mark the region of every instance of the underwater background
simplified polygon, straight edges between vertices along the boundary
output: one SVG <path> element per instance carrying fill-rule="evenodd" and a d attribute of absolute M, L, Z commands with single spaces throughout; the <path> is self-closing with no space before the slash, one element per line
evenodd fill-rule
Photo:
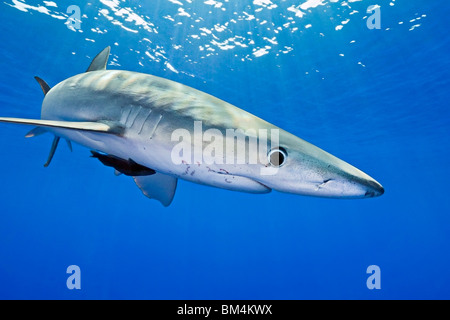
<path fill-rule="evenodd" d="M 368 173 L 383 185 L 386 193 L 379 198 L 352 200 L 314 198 L 275 192 L 258 195 L 221 190 L 180 180 L 174 200 L 169 208 L 143 196 L 130 177 L 115 176 L 112 169 L 91 158 L 88 149 L 76 144 L 72 153 L 62 142 L 49 168 L 43 168 L 53 137 L 49 134 L 25 140 L 24 136 L 32 127 L 9 124 L 0 124 L 0 299 L 450 299 L 450 200 L 448 182 L 450 176 L 449 5 L 448 1 L 388 0 L 227 0 L 68 1 L 6 0 L 0 1 L 0 116 L 39 118 L 43 94 L 33 77 L 37 75 L 52 85 L 86 70 L 94 56 L 109 44 L 112 48 L 108 68 L 143 72 L 174 80 L 221 98 L 272 123 L 312 143 Z M 66 285 L 69 265 L 79 265 L 81 272 L 81 290 L 69 290 Z M 367 268 L 373 264 L 380 268 L 381 289 L 367 288 Z"/>

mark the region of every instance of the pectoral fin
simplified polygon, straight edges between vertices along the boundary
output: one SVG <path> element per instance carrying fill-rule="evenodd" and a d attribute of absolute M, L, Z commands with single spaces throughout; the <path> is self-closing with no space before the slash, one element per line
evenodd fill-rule
<path fill-rule="evenodd" d="M 159 201 L 166 207 L 170 205 L 173 199 L 176 190 L 177 182 L 177 178 L 167 175 L 156 172 L 155 174 L 148 176 L 143 176 L 133 177 L 138 187 L 140 188 L 144 195 L 151 199 L 155 199 Z"/>
<path fill-rule="evenodd" d="M 21 124 L 30 125 L 34 125 L 39 127 L 71 129 L 75 130 L 86 131 L 109 133 L 118 134 L 122 133 L 123 128 L 113 123 L 99 122 L 85 122 L 71 121 L 49 120 L 35 119 L 13 118 L 0 117 L 0 122 L 14 123 Z"/>

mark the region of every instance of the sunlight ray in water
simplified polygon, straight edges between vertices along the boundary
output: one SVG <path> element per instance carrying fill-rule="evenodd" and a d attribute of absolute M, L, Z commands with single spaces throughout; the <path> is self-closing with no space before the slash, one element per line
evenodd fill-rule
<path fill-rule="evenodd" d="M 169 52 L 183 48 L 197 54 L 185 56 L 189 63 L 207 63 L 210 58 L 231 52 L 237 61 L 249 61 L 266 56 L 274 55 L 299 54 L 293 45 L 297 38 L 305 37 L 305 41 L 331 35 L 332 31 L 339 32 L 348 25 L 363 24 L 367 16 L 362 1 L 324 0 L 286 1 L 278 3 L 268 0 L 253 0 L 248 3 L 226 0 L 220 1 L 212 0 L 200 1 L 176 0 L 157 1 L 157 7 L 164 5 L 164 14 L 157 25 L 150 17 L 148 9 L 144 11 L 141 5 L 132 4 L 125 0 L 100 0 L 100 3 L 89 3 L 81 8 L 82 14 L 81 22 L 88 24 L 87 17 L 92 17 L 103 27 L 71 29 L 72 31 L 85 33 L 86 41 L 101 41 L 102 34 L 119 27 L 131 38 L 135 39 L 135 46 L 129 50 L 140 53 L 140 65 L 147 63 L 143 58 L 164 64 L 170 72 L 188 71 L 173 67 L 176 63 L 170 60 L 173 55 Z M 26 13 L 37 12 L 59 20 L 67 20 L 69 16 L 62 4 L 57 1 L 21 0 L 12 0 L 6 4 Z M 421 26 L 417 21 L 426 16 L 424 15 L 410 19 L 409 32 Z M 321 25 L 313 24 L 309 16 L 322 15 Z M 357 57 L 354 63 L 360 63 Z"/>

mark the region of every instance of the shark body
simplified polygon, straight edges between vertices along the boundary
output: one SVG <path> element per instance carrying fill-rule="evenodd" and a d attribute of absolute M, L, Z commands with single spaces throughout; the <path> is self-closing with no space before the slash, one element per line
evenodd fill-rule
<path fill-rule="evenodd" d="M 136 183 L 147 197 L 159 200 L 166 207 L 173 201 L 178 178 L 197 183 L 232 190 L 255 193 L 267 193 L 273 190 L 304 195 L 344 198 L 362 198 L 378 196 L 384 193 L 383 187 L 371 177 L 352 166 L 315 146 L 253 115 L 213 96 L 173 81 L 142 73 L 117 70 L 105 70 L 110 50 L 109 46 L 97 55 L 86 72 L 67 79 L 50 88 L 42 79 L 36 78 L 45 94 L 40 119 L 0 118 L 0 122 L 9 122 L 38 126 L 26 136 L 31 137 L 46 132 L 54 133 L 55 138 L 46 167 L 50 163 L 60 138 L 75 142 L 92 150 L 92 155 L 106 165 L 116 169 L 116 174 L 125 174 L 133 177 Z M 205 148 L 214 141 L 216 147 L 212 153 L 217 161 L 203 161 Z M 239 137 L 228 134 L 230 129 L 250 133 L 241 145 L 235 143 Z M 240 151 L 254 153 L 256 162 L 250 163 L 250 154 L 243 160 L 237 158 Z M 178 152 L 173 152 L 182 142 L 184 158 L 178 162 L 174 161 L 174 155 L 179 156 Z M 180 137 L 174 136 L 176 130 L 190 134 L 188 140 L 180 141 Z M 269 132 L 264 137 L 268 148 L 260 148 L 262 137 L 254 133 Z M 205 132 L 214 133 L 214 138 L 205 139 Z M 263 170 L 274 169 L 271 173 Z"/>

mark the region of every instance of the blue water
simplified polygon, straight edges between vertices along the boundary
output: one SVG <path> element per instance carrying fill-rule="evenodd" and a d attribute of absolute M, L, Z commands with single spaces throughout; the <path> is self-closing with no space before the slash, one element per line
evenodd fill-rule
<path fill-rule="evenodd" d="M 144 197 L 129 177 L 115 177 L 111 169 L 90 158 L 89 150 L 76 144 L 72 153 L 62 142 L 49 169 L 43 167 L 53 138 L 49 134 L 25 140 L 29 127 L 9 124 L 0 125 L 1 174 L 0 195 L 0 298 L 114 299 L 411 299 L 450 299 L 450 201 L 448 196 L 450 128 L 448 1 L 391 0 L 363 1 L 268 0 L 166 1 L 103 1 L 81 4 L 77 1 L 4 0 L 0 4 L 0 116 L 39 118 L 43 95 L 33 76 L 38 75 L 52 85 L 86 70 L 92 58 L 106 46 L 112 45 L 109 69 L 123 69 L 148 73 L 174 80 L 217 96 L 299 136 L 363 170 L 383 184 L 387 192 L 380 198 L 357 200 L 324 199 L 277 193 L 256 195 L 227 191 L 180 181 L 174 201 L 168 209 Z M 68 290 L 66 267 L 77 264 L 81 270 L 81 290 Z M 366 268 L 371 265 L 379 265 L 381 289 L 368 290 Z M 367 28 L 368 6 L 380 5 L 381 30 Z M 78 4 L 81 17 L 80 28 L 66 26 L 68 5 Z"/>

